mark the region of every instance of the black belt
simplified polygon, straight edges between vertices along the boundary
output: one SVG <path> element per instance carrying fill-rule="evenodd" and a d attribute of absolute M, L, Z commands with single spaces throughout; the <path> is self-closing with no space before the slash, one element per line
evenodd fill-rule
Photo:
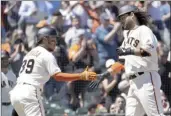
<path fill-rule="evenodd" d="M 130 74 L 129 79 L 133 79 L 137 77 L 137 75 L 135 74 L 132 75 L 131 76 Z M 139 72 L 137 73 L 140 77 L 140 75 L 144 74 L 144 72 Z"/>
<path fill-rule="evenodd" d="M 24 82 L 23 84 L 31 85 L 32 84 L 26 83 Z"/>
<path fill-rule="evenodd" d="M 2 105 L 7 106 L 8 106 L 12 103 L 10 102 L 2 102 Z"/>

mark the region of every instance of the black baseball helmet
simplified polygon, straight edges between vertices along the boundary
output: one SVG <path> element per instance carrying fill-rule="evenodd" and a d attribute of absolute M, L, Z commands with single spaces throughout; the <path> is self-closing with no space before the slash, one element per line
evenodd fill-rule
<path fill-rule="evenodd" d="M 1 58 L 10 58 L 10 56 L 8 52 L 4 50 L 1 50 Z"/>
<path fill-rule="evenodd" d="M 136 6 L 132 5 L 126 5 L 124 6 L 119 9 L 119 13 L 118 18 L 123 15 L 131 12 L 135 12 L 139 10 L 138 9 Z"/>
<path fill-rule="evenodd" d="M 56 36 L 54 37 L 59 38 L 59 33 L 55 28 L 51 27 L 44 27 L 40 29 L 39 28 L 37 35 L 37 43 L 44 37 Z"/>

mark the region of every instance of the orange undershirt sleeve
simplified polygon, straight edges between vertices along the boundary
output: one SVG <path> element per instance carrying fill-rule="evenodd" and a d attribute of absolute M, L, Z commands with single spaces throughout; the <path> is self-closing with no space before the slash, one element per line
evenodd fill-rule
<path fill-rule="evenodd" d="M 64 73 L 58 72 L 60 73 L 56 73 L 56 74 L 52 76 L 56 81 L 71 81 L 80 80 L 80 74 L 78 73 L 74 74 Z"/>

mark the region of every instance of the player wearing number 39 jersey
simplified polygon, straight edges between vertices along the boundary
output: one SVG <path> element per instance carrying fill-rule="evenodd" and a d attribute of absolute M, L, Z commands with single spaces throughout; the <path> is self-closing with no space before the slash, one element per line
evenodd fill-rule
<path fill-rule="evenodd" d="M 41 94 L 43 85 L 48 81 L 50 77 L 53 77 L 55 80 L 60 81 L 64 81 L 85 80 L 96 80 L 96 73 L 87 71 L 87 69 L 83 72 L 82 73 L 74 74 L 62 73 L 56 62 L 56 60 L 54 56 L 53 56 L 51 52 L 55 49 L 56 45 L 56 39 L 60 38 L 56 35 L 58 34 L 56 30 L 50 27 L 44 27 L 44 28 L 39 29 L 37 39 L 38 37 L 37 45 L 38 46 L 34 48 L 24 57 L 22 65 L 19 74 L 19 76 L 17 80 L 17 84 L 11 92 L 10 90 L 10 98 L 11 102 L 19 116 L 43 116 L 45 115 L 44 110 L 41 99 Z"/>
<path fill-rule="evenodd" d="M 157 39 L 148 26 L 148 17 L 145 12 L 140 11 L 137 7 L 129 5 L 124 5 L 126 6 L 121 7 L 119 11 L 119 15 L 118 17 L 120 21 L 122 24 L 124 31 L 123 36 L 124 34 L 124 40 L 121 46 L 117 51 L 120 58 L 124 58 L 125 60 L 125 71 L 128 76 L 129 82 L 130 82 L 130 86 L 128 94 L 126 101 L 126 116 L 144 116 L 145 113 L 149 116 L 163 116 L 163 109 L 161 103 L 161 97 L 160 93 L 161 81 L 160 76 L 158 73 L 158 61 L 156 47 L 157 49 Z"/>

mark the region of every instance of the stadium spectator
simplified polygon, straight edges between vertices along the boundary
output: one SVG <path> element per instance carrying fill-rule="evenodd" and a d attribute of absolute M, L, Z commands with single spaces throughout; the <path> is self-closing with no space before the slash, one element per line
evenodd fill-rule
<path fill-rule="evenodd" d="M 109 112 L 113 114 L 124 114 L 125 112 L 125 107 L 126 103 L 124 97 L 120 96 L 117 96 L 117 97 L 114 103 L 112 104 L 111 104 Z"/>
<path fill-rule="evenodd" d="M 164 30 L 164 34 L 162 35 L 164 36 L 163 39 L 164 37 L 164 41 L 168 48 L 170 48 L 170 33 L 169 33 L 171 30 L 171 20 L 170 7 L 167 1 L 161 1 L 160 12 L 161 10 L 162 16 L 162 21 L 163 21 L 165 25 L 163 26 L 165 26 Z"/>
<path fill-rule="evenodd" d="M 169 113 L 171 111 L 170 104 L 164 92 L 161 90 L 160 92 L 162 96 L 161 98 L 163 107 L 164 113 Z"/>
<path fill-rule="evenodd" d="M 95 115 L 97 106 L 97 104 L 90 104 L 88 107 L 88 111 L 87 115 L 90 116 L 91 116 Z"/>
<path fill-rule="evenodd" d="M 117 75 L 112 75 L 106 79 L 103 80 L 102 85 L 103 95 L 103 99 L 105 99 L 105 106 L 108 110 L 109 108 L 112 102 L 113 103 L 115 101 L 116 97 L 119 93 L 119 91 L 117 87 L 118 82 L 119 78 L 119 76 Z M 109 66 L 113 66 L 111 65 L 115 63 L 116 62 L 112 59 L 110 59 L 106 61 L 106 67 L 107 69 L 111 67 Z"/>
<path fill-rule="evenodd" d="M 5 7 L 4 13 L 8 14 L 7 15 L 7 19 L 9 23 L 11 31 L 12 31 L 18 28 L 18 23 L 20 19 L 20 16 L 18 14 L 19 8 L 21 4 L 21 2 L 19 1 L 11 1 L 6 4 L 6 9 Z"/>
<path fill-rule="evenodd" d="M 22 61 L 27 51 L 26 50 L 23 42 L 22 39 L 17 39 L 14 43 L 12 52 L 10 56 L 12 57 L 10 58 L 12 70 L 13 70 L 15 75 L 16 75 L 17 78 L 18 76 L 18 75 L 20 68 L 22 64 Z"/>
<path fill-rule="evenodd" d="M 164 92 L 168 97 L 169 103 L 171 103 L 171 95 L 169 91 L 170 91 L 171 86 L 170 82 L 171 84 L 171 78 L 169 78 L 169 72 L 171 72 L 171 63 L 168 61 L 167 60 L 169 51 L 165 44 L 161 43 L 160 43 L 158 47 L 159 55 L 158 54 L 159 60 L 159 64 L 160 70 L 159 68 L 159 73 L 161 77 L 162 85 L 161 87 Z"/>
<path fill-rule="evenodd" d="M 117 58 L 118 60 L 116 52 L 117 44 L 117 36 L 113 34 L 116 34 L 114 33 L 110 34 L 110 32 L 113 28 L 113 27 L 109 22 L 110 18 L 106 13 L 102 13 L 100 16 L 101 25 L 97 28 L 95 33 L 94 34 L 94 39 L 96 43 L 97 47 L 98 54 L 99 60 L 99 64 L 101 68 L 101 70 L 104 70 L 105 68 L 105 63 L 107 59 L 114 59 L 116 62 Z M 112 37 L 114 39 L 111 39 Z M 109 41 L 104 41 L 107 40 Z M 110 39 L 108 39 L 109 37 Z M 109 34 L 111 35 L 108 35 Z"/>
<path fill-rule="evenodd" d="M 1 70 L 2 70 L 1 75 L 1 83 L 2 99 L 2 110 L 1 112 L 3 116 L 11 116 L 12 114 L 13 107 L 12 106 L 10 102 L 10 99 L 8 94 L 11 89 L 15 86 L 16 82 L 16 77 L 11 68 L 10 65 L 9 59 L 10 57 L 9 53 L 7 51 L 1 50 L 1 63 L 2 61 Z"/>
<path fill-rule="evenodd" d="M 82 28 L 86 28 L 87 26 L 87 21 L 89 17 L 87 13 L 84 8 L 83 8 L 79 2 L 80 1 L 70 1 L 69 3 L 70 5 L 72 14 L 77 16 L 80 17 L 80 25 Z"/>

